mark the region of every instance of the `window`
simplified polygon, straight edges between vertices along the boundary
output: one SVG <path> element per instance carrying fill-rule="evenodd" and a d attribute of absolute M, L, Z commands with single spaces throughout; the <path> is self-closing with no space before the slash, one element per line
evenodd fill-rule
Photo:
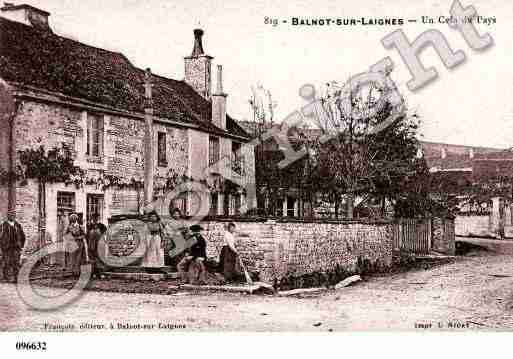
<path fill-rule="evenodd" d="M 87 145 L 86 154 L 90 156 L 97 157 L 101 157 L 103 154 L 103 118 L 97 115 L 87 114 Z"/>
<path fill-rule="evenodd" d="M 286 216 L 290 217 L 294 217 L 295 215 L 295 199 L 291 197 L 287 197 L 286 204 L 287 202 L 287 209 Z"/>
<path fill-rule="evenodd" d="M 187 206 L 188 192 L 181 192 L 179 195 L 172 200 L 173 206 L 173 208 L 178 208 L 182 214 L 182 215 L 186 215 L 188 214 L 187 210 Z"/>
<path fill-rule="evenodd" d="M 157 146 L 158 154 L 157 152 L 158 161 L 158 165 L 161 166 L 166 167 L 167 165 L 167 155 L 166 157 L 167 152 L 166 133 L 164 132 L 158 132 L 157 141 L 158 142 Z"/>
<path fill-rule="evenodd" d="M 241 146 L 242 148 L 241 143 L 232 141 L 232 153 L 234 154 L 239 153 L 240 155 Z"/>
<path fill-rule="evenodd" d="M 225 216 L 229 216 L 230 214 L 230 205 L 229 200 L 230 196 L 228 193 L 224 193 L 223 198 L 223 215 Z"/>
<path fill-rule="evenodd" d="M 242 146 L 241 143 L 232 141 L 232 170 L 236 173 L 240 175 L 244 175 L 244 160 L 243 162 L 244 157 L 242 156 L 241 151 Z"/>
<path fill-rule="evenodd" d="M 57 192 L 57 197 L 56 226 L 56 232 L 55 234 L 57 242 L 63 242 L 64 240 L 65 233 L 69 223 L 69 215 L 75 212 L 75 194 L 71 192 Z M 64 253 L 60 253 L 56 255 L 60 263 L 64 263 Z"/>
<path fill-rule="evenodd" d="M 62 142 L 61 145 L 62 150 L 62 154 L 65 158 L 70 159 L 68 158 L 73 158 L 73 152 L 71 148 L 71 145 L 65 142 Z"/>
<path fill-rule="evenodd" d="M 209 166 L 216 164 L 220 159 L 220 148 L 219 137 L 209 136 Z"/>
<path fill-rule="evenodd" d="M 231 202 L 232 211 L 233 215 L 240 215 L 241 213 L 242 198 L 241 194 L 236 193 L 238 194 L 233 194 L 231 198 Z"/>
<path fill-rule="evenodd" d="M 210 210 L 209 214 L 212 216 L 214 216 L 218 215 L 218 193 L 211 193 L 210 196 Z"/>
<path fill-rule="evenodd" d="M 88 225 L 90 223 L 92 218 L 95 214 L 102 218 L 103 208 L 103 196 L 101 195 L 89 194 L 87 196 L 87 208 L 86 217 Z"/>
<path fill-rule="evenodd" d="M 284 200 L 282 199 L 278 199 L 276 203 L 276 209 L 275 207 L 276 214 L 274 214 L 278 217 L 282 217 L 284 215 L 283 210 Z"/>
<path fill-rule="evenodd" d="M 75 194 L 72 192 L 58 192 L 57 195 L 57 210 L 58 214 L 60 212 L 67 216 L 71 213 L 75 212 Z"/>

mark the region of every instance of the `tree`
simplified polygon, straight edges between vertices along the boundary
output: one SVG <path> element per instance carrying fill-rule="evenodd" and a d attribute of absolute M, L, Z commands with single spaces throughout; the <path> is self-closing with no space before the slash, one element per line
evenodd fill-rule
<path fill-rule="evenodd" d="M 346 218 L 353 218 L 355 197 L 379 196 L 384 203 L 386 198 L 395 198 L 404 178 L 415 171 L 414 163 L 419 145 L 417 140 L 418 120 L 417 115 L 409 116 L 403 98 L 397 103 L 397 90 L 387 82 L 382 85 L 374 83 L 366 86 L 349 82 L 341 87 L 329 85 L 328 94 L 320 100 L 323 115 L 317 117 L 318 126 L 329 140 L 318 141 L 315 145 L 317 155 L 319 188 L 334 202 L 337 217 L 342 198 L 346 199 Z"/>
<path fill-rule="evenodd" d="M 74 165 L 74 161 L 71 155 L 63 148 L 54 147 L 46 152 L 44 145 L 34 149 L 30 148 L 24 150 L 18 151 L 20 162 L 23 168 L 22 179 L 35 179 L 38 184 L 38 214 L 39 218 L 38 225 L 38 230 L 40 234 L 40 240 L 44 241 L 45 232 L 46 204 L 46 183 L 53 183 L 62 182 L 66 183 L 76 177 L 84 177 L 84 172 L 80 168 Z"/>
<path fill-rule="evenodd" d="M 274 126 L 274 109 L 278 106 L 272 99 L 271 91 L 265 89 L 260 83 L 256 86 L 251 86 L 252 97 L 249 101 L 253 115 L 253 135 L 260 141 L 255 148 L 255 175 L 256 187 L 259 191 L 257 194 L 257 207 L 262 210 L 264 215 L 275 215 L 280 194 L 283 188 L 281 171 L 277 164 L 282 159 L 281 151 L 276 149 L 276 143 L 271 139 L 267 140 L 263 140 L 263 134 Z"/>
<path fill-rule="evenodd" d="M 430 173 L 425 159 L 422 157 L 414 160 L 414 172 L 409 175 L 404 177 L 398 188 L 399 192 L 396 196 L 394 206 L 394 213 L 396 218 L 421 218 L 426 216 L 435 214 L 439 215 L 448 213 L 450 207 L 446 197 L 437 196 L 433 198 L 433 194 L 436 189 L 435 181 L 433 181 L 433 177 Z"/>

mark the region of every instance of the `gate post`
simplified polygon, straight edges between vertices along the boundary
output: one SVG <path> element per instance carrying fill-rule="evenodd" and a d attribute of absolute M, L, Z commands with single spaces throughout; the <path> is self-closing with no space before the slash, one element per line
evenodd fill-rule
<path fill-rule="evenodd" d="M 432 246 L 432 227 L 433 229 L 432 222 L 432 217 L 429 217 L 427 221 L 428 225 L 428 247 L 427 249 L 428 253 L 431 252 Z"/>

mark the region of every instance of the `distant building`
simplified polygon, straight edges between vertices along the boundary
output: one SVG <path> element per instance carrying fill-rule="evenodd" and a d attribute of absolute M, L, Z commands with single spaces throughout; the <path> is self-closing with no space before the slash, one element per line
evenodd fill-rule
<path fill-rule="evenodd" d="M 513 178 L 513 152 L 509 150 L 488 147 L 468 146 L 439 143 L 429 142 L 421 142 L 422 148 L 422 152 L 434 181 L 440 185 L 445 186 L 445 190 L 456 192 L 461 189 L 474 183 L 477 183 L 500 177 L 508 177 Z"/>
<path fill-rule="evenodd" d="M 308 163 L 307 158 L 299 159 L 283 169 L 278 169 L 278 163 L 284 159 L 283 149 L 274 137 L 260 141 L 255 147 L 255 178 L 258 210 L 261 214 L 266 213 L 272 216 L 285 217 L 307 217 L 312 216 L 312 201 L 306 200 L 302 194 L 302 177 L 296 174 L 308 171 Z M 252 121 L 238 121 L 239 125 L 254 138 L 258 138 L 267 131 L 272 130 L 283 131 L 280 123 L 260 123 Z M 313 136 L 319 136 L 319 131 L 312 129 L 298 129 L 292 126 L 286 133 L 289 143 L 293 146 L 300 145 L 300 136 Z M 270 170 L 277 170 L 271 174 Z"/>
<path fill-rule="evenodd" d="M 451 144 L 421 141 L 421 148 L 422 154 L 426 161 L 429 169 L 431 173 L 446 172 L 452 172 L 471 173 L 476 159 L 481 158 L 487 154 L 494 153 L 501 150 L 496 148 L 473 146 L 457 145 Z"/>
<path fill-rule="evenodd" d="M 513 178 L 513 151 L 487 147 L 458 145 L 424 141 L 420 141 L 419 155 L 425 159 L 431 176 L 431 182 L 434 188 L 439 187 L 443 191 L 456 194 L 474 183 L 497 177 L 498 175 Z M 276 214 L 280 216 L 296 216 L 300 215 L 299 207 L 302 206 L 299 196 L 300 189 L 297 184 L 282 188 L 278 195 L 278 207 Z M 283 156 L 282 150 L 276 141 L 267 141 L 261 146 L 256 148 L 256 168 L 258 169 L 259 161 L 266 160 L 280 161 Z M 292 145 L 299 143 L 299 137 L 313 141 L 321 135 L 320 129 L 304 128 L 298 129 L 293 127 L 288 129 L 287 138 Z M 281 126 L 278 122 L 272 125 L 268 124 L 263 128 L 262 124 L 252 121 L 239 121 L 240 125 L 249 133 L 255 136 L 271 129 L 280 130 Z M 257 169 L 256 182 L 259 188 L 256 193 L 263 193 L 262 187 L 266 184 L 258 178 L 261 174 Z M 305 166 L 304 161 L 298 160 L 293 166 Z M 280 176 L 289 176 L 288 171 L 281 171 Z M 293 183 L 290 179 L 284 183 Z M 309 202 L 306 207 L 310 207 Z"/>
<path fill-rule="evenodd" d="M 0 78 L 8 84 L 16 102 L 16 109 L 12 121 L 4 121 L 0 125 L 0 169 L 16 168 L 19 164 L 17 151 L 42 145 L 46 148 L 62 147 L 86 173 L 85 178 L 78 179 L 78 184 L 52 183 L 47 185 L 45 196 L 45 217 L 39 219 L 37 185 L 32 179 L 25 184 L 18 182 L 11 189 L 5 183 L 0 186 L 0 214 L 4 215 L 9 207 L 15 208 L 29 238 L 35 241 L 40 227 L 51 236 L 55 235 L 58 226 L 57 213 L 81 212 L 86 222 L 96 212 L 105 223 L 111 215 L 140 212 L 141 208 L 141 188 L 134 185 L 143 180 L 145 132 L 145 71 L 134 66 L 123 54 L 99 48 L 60 36 L 52 31 L 48 21 L 50 13 L 27 5 L 9 5 L 0 8 Z M 246 203 L 246 195 L 240 183 L 253 183 L 254 150 L 242 146 L 250 140 L 249 136 L 226 111 L 227 94 L 223 92 L 222 69 L 218 66 L 216 88 L 212 92 L 211 56 L 204 53 L 202 41 L 203 31 L 197 28 L 194 32 L 194 46 L 190 56 L 185 57 L 185 81 L 179 81 L 151 74 L 153 122 L 151 143 L 154 162 L 154 199 L 163 195 L 166 182 L 170 177 L 185 177 L 204 182 L 211 190 L 208 198 L 196 198 L 185 192 L 173 203 L 185 214 L 193 215 L 200 201 L 208 201 L 211 215 L 236 215 Z M 211 166 L 224 157 L 229 158 L 235 171 L 223 176 Z"/>

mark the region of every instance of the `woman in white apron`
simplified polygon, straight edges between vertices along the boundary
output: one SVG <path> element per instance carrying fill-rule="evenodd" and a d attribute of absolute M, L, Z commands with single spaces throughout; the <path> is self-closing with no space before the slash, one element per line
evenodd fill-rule
<path fill-rule="evenodd" d="M 162 236 L 163 232 L 163 226 L 157 213 L 154 211 L 148 214 L 150 220 L 147 224 L 149 232 L 147 239 L 147 245 L 145 254 L 143 257 L 141 265 L 144 267 L 151 267 L 155 268 L 164 266 L 164 253 Z"/>

